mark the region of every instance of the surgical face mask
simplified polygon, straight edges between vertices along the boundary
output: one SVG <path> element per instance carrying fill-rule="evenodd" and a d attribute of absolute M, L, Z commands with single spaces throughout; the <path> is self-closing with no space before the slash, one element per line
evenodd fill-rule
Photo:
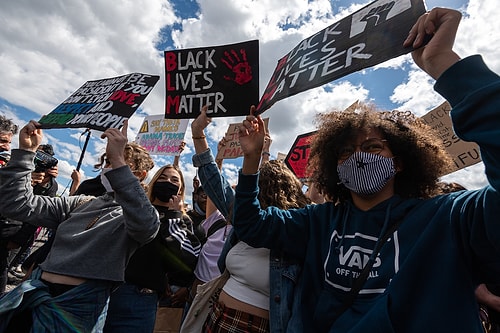
<path fill-rule="evenodd" d="M 360 194 L 369 195 L 374 194 L 381 190 L 396 173 L 393 158 L 388 158 L 380 155 L 363 152 L 355 152 L 345 161 L 337 166 L 337 170 L 340 181 L 345 187 L 354 192 Z"/>
<path fill-rule="evenodd" d="M 105 175 L 108 171 L 112 170 L 112 168 L 102 168 L 101 171 L 100 177 L 101 183 L 107 192 L 114 192 L 114 191 L 108 179 Z"/>
<path fill-rule="evenodd" d="M 153 196 L 159 200 L 163 202 L 168 202 L 172 197 L 173 196 L 178 194 L 179 190 L 179 186 L 176 185 L 168 181 L 164 181 L 162 182 L 157 182 L 153 185 L 152 192 Z"/>

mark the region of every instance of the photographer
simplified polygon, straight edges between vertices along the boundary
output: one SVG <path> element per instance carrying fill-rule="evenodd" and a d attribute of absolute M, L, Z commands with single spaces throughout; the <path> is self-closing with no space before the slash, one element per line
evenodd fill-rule
<path fill-rule="evenodd" d="M 8 269 L 7 267 L 9 251 L 13 244 L 9 242 L 9 238 L 14 234 L 18 232 L 21 226 L 1 216 L 0 217 L 0 294 L 4 292 L 7 284 L 7 275 Z M 12 137 L 18 133 L 18 126 L 13 123 L 11 119 L 7 119 L 2 115 L 0 115 L 0 169 L 7 164 L 10 158 L 10 146 L 12 141 Z"/>
<path fill-rule="evenodd" d="M 52 145 L 48 144 L 44 144 L 39 146 L 35 156 L 35 170 L 32 174 L 32 182 L 34 194 L 41 195 L 55 196 L 57 194 L 58 184 L 55 179 L 57 177 L 58 173 L 57 159 L 53 157 L 54 153 Z"/>
<path fill-rule="evenodd" d="M 35 165 L 35 170 L 32 174 L 32 178 L 33 194 L 55 197 L 58 190 L 58 184 L 55 179 L 58 174 L 57 159 L 53 157 L 54 153 L 52 145 L 48 144 L 43 144 L 39 146 L 34 159 Z M 20 279 L 24 277 L 24 273 L 20 266 L 30 254 L 30 249 L 33 244 L 38 227 L 27 223 L 19 223 L 21 226 L 20 230 L 9 239 L 11 251 L 9 257 L 9 270 L 12 275 L 11 278 L 15 278 Z M 30 272 L 30 267 L 36 258 L 32 256 L 24 270 Z M 15 285 L 18 281 L 13 280 Z M 49 240 L 51 238 L 49 233 Z"/>

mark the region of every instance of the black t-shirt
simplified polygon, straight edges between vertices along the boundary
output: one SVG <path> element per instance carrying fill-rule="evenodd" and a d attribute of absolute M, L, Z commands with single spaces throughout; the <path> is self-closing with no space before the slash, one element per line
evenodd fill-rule
<path fill-rule="evenodd" d="M 102 184 L 101 181 L 100 175 L 97 176 L 97 177 L 89 179 L 83 181 L 75 192 L 74 195 L 78 195 L 82 194 L 96 196 L 100 196 L 106 193 L 106 190 Z"/>

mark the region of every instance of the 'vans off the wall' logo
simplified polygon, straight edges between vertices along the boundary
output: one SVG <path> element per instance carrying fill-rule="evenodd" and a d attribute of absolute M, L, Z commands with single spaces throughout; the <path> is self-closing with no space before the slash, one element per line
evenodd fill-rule
<path fill-rule="evenodd" d="M 334 229 L 330 238 L 329 250 L 324 262 L 325 282 L 336 290 L 349 291 L 354 280 L 358 278 L 361 272 L 368 262 L 378 240 L 377 236 L 359 232 L 348 232 L 341 235 Z M 368 279 L 360 293 L 363 294 L 382 294 L 392 278 L 399 271 L 399 244 L 397 231 L 386 242 L 382 249 L 374 259 L 373 265 L 369 273 Z"/>
<path fill-rule="evenodd" d="M 378 25 L 400 14 L 411 7 L 411 0 L 380 0 L 352 15 L 352 19 L 350 35 L 350 38 L 362 33 L 366 30 Z"/>

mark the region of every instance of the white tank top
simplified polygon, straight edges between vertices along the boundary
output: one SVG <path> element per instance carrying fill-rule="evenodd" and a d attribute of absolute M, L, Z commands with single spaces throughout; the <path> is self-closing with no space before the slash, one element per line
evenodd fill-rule
<path fill-rule="evenodd" d="M 269 304 L 270 282 L 269 275 L 270 257 L 270 250 L 263 248 L 254 248 L 241 241 L 228 252 L 226 259 L 226 266 L 230 274 L 230 277 L 222 289 L 232 297 L 251 305 L 267 310 L 269 310 Z"/>

